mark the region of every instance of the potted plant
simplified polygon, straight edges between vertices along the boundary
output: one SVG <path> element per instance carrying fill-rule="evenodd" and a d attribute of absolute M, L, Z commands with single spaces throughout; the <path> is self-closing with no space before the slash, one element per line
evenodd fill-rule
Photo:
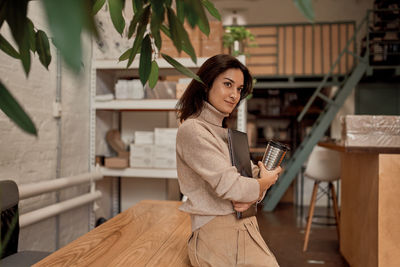
<path fill-rule="evenodd" d="M 225 32 L 223 36 L 223 46 L 229 49 L 229 53 L 234 56 L 242 55 L 246 55 L 247 56 L 245 53 L 245 48 L 248 47 L 252 47 L 256 46 L 255 40 L 255 36 L 247 29 L 243 26 L 229 26 L 225 28 Z"/>

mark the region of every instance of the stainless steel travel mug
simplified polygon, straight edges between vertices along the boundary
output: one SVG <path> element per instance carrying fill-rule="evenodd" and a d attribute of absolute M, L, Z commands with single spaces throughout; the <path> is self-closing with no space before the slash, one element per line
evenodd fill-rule
<path fill-rule="evenodd" d="M 279 166 L 284 158 L 286 154 L 286 153 L 289 149 L 287 146 L 275 141 L 271 140 L 269 141 L 268 141 L 267 145 L 262 161 L 265 166 L 267 170 L 272 170 Z"/>

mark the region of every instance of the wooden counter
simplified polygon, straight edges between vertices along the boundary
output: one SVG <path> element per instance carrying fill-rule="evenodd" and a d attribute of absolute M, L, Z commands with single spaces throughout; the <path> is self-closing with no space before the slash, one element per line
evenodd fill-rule
<path fill-rule="evenodd" d="M 143 201 L 125 211 L 57 251 L 53 253 L 38 263 L 33 266 L 44 266 L 162 266 L 190 266 L 187 251 L 187 241 L 191 233 L 190 218 L 188 215 L 178 210 L 182 202 L 164 201 Z"/>
<path fill-rule="evenodd" d="M 319 143 L 319 145 L 341 152 L 341 202 L 340 225 L 340 251 L 350 265 L 355 267 L 377 266 L 381 267 L 392 266 L 400 266 L 400 148 L 354 147 L 345 147 L 329 143 Z"/>

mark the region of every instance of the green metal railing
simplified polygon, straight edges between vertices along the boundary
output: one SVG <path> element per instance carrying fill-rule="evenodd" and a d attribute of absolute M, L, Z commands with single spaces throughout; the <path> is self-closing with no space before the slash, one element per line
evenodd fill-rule
<path fill-rule="evenodd" d="M 277 183 L 269 190 L 264 202 L 264 210 L 272 211 L 275 207 L 300 170 L 302 165 L 308 157 L 313 148 L 324 135 L 338 111 L 350 93 L 364 75 L 368 67 L 368 59 L 369 55 L 368 51 L 362 58 L 348 48 L 355 43 L 357 37 L 361 30 L 367 23 L 369 13 L 364 18 L 361 23 L 356 29 L 354 35 L 348 40 L 344 49 L 340 52 L 338 57 L 330 68 L 329 72 L 326 74 L 314 93 L 297 119 L 298 121 L 302 120 L 313 102 L 318 97 L 327 103 L 325 109 L 319 116 L 317 120 L 314 124 L 311 131 L 302 142 L 293 155 L 286 164 L 285 169 Z M 345 79 L 332 98 L 327 97 L 321 93 L 321 89 L 324 88 L 329 78 L 332 77 L 334 71 L 341 59 L 346 54 L 353 56 L 357 63 L 351 74 L 347 75 Z"/>

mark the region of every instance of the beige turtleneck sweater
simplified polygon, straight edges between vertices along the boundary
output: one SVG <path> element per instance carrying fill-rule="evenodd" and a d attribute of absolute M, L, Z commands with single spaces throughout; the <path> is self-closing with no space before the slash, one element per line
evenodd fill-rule
<path fill-rule="evenodd" d="M 192 232 L 211 220 L 217 215 L 225 215 L 234 213 L 233 205 L 231 201 L 248 202 L 256 201 L 260 193 L 259 183 L 254 179 L 241 176 L 235 167 L 231 164 L 227 140 L 227 129 L 222 127 L 222 120 L 229 115 L 220 112 L 207 102 L 205 102 L 203 110 L 198 117 L 191 117 L 184 121 L 178 130 L 176 143 L 178 179 L 181 192 L 188 197 L 187 201 L 183 203 L 180 209 L 185 212 L 191 214 Z M 252 164 L 253 172 L 253 176 L 257 177 L 259 171 L 258 167 Z"/>

